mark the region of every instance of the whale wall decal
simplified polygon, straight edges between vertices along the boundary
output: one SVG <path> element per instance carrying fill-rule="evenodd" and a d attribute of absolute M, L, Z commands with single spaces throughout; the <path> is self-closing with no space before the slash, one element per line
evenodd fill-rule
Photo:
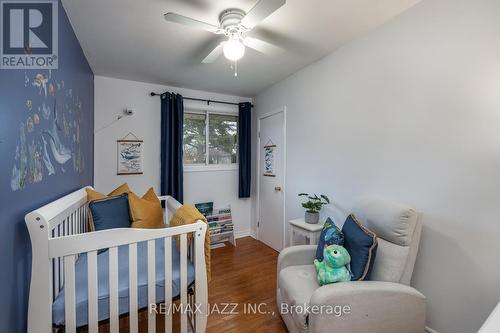
<path fill-rule="evenodd" d="M 52 154 L 54 158 L 57 163 L 62 164 L 66 163 L 70 158 L 71 160 L 72 155 L 70 150 L 61 144 L 57 135 L 54 135 L 50 133 L 51 132 L 45 130 L 41 133 L 49 137 L 49 141 Z"/>
<path fill-rule="evenodd" d="M 57 121 L 57 101 L 55 98 L 54 103 L 53 112 L 54 118 L 52 128 L 51 130 L 43 130 L 42 135 L 48 136 L 49 141 L 52 154 L 54 158 L 57 163 L 62 164 L 66 163 L 72 156 L 71 150 L 64 146 L 59 138 L 58 131 L 61 131 L 61 127 Z"/>
<path fill-rule="evenodd" d="M 48 174 L 49 176 L 55 174 L 55 170 L 53 165 L 50 159 L 47 149 L 47 142 L 43 136 L 42 137 L 42 138 L 44 146 L 43 151 L 44 149 L 43 156 L 43 160 L 48 172 Z"/>

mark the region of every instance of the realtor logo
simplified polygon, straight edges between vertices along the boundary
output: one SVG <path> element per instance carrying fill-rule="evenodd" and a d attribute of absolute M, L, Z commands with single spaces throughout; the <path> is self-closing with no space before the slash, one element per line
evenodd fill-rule
<path fill-rule="evenodd" d="M 0 69 L 57 69 L 58 65 L 58 4 L 57 0 L 36 0 L 30 1 L 8 0 L 0 0 L 0 18 L 1 22 L 0 27 Z"/>

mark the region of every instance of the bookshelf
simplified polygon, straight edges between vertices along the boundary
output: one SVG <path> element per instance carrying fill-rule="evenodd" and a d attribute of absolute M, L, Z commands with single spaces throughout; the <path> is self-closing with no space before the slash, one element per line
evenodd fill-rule
<path fill-rule="evenodd" d="M 224 242 L 228 242 L 235 246 L 236 246 L 236 240 L 234 234 L 234 227 L 232 219 L 231 209 L 229 206 L 228 208 L 214 209 L 212 214 L 206 216 L 208 223 L 209 227 L 208 231 L 210 236 L 211 244 L 212 249 L 225 246 Z"/>

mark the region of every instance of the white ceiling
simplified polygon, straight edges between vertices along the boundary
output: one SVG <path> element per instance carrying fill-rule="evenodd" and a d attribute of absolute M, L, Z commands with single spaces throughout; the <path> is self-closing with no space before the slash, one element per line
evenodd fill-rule
<path fill-rule="evenodd" d="M 238 8 L 249 11 L 257 0 L 63 0 L 63 4 L 89 62 L 95 74 L 113 77 L 252 97 L 262 90 L 294 73 L 298 70 L 330 53 L 345 43 L 366 33 L 419 2 L 421 0 L 290 0 L 255 28 L 252 34 L 281 46 L 286 51 L 278 56 L 270 57 L 248 49 L 244 58 L 238 62 L 238 78 L 234 77 L 228 61 L 223 56 L 212 64 L 201 64 L 207 48 L 219 36 L 203 31 L 165 21 L 162 14 L 174 12 L 217 25 L 219 12 L 227 8 Z"/>

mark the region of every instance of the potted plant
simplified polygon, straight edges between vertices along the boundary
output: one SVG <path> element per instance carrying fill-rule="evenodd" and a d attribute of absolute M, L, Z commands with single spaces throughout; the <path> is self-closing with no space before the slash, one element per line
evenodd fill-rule
<path fill-rule="evenodd" d="M 306 209 L 305 216 L 305 222 L 311 224 L 315 224 L 319 222 L 319 213 L 323 205 L 329 204 L 330 202 L 329 198 L 325 195 L 321 195 L 319 196 L 315 194 L 311 195 L 307 193 L 299 193 L 299 197 L 307 197 L 308 201 L 302 203 L 302 207 Z"/>

